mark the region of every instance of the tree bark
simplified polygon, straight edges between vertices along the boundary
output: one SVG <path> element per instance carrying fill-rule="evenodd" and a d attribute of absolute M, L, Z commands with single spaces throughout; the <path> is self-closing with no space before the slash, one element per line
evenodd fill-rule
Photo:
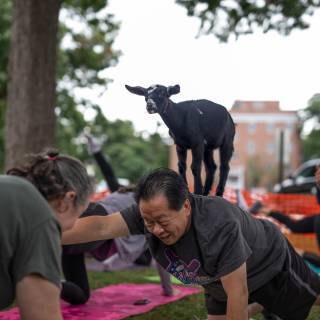
<path fill-rule="evenodd" d="M 7 106 L 5 129 L 5 168 L 7 169 L 19 163 L 26 153 L 33 153 L 41 151 L 45 148 L 54 146 L 56 125 L 55 108 L 55 89 L 57 50 L 58 19 L 60 7 L 60 0 L 13 0 L 13 11 L 9 63 L 9 76 Z"/>

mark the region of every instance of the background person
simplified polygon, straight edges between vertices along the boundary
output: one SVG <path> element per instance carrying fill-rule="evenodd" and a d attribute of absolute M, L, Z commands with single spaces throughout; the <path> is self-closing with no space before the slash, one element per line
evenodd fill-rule
<path fill-rule="evenodd" d="M 317 166 L 315 175 L 316 183 L 316 187 L 317 187 L 316 191 L 316 195 L 318 203 L 319 205 L 320 203 L 320 166 Z"/>
<path fill-rule="evenodd" d="M 294 219 L 289 216 L 288 215 L 278 211 L 269 210 L 260 202 L 256 202 L 254 206 L 256 206 L 258 210 L 251 210 L 251 207 L 249 210 L 252 214 L 256 214 L 261 212 L 266 215 L 278 221 L 287 227 L 291 231 L 294 233 L 315 233 L 317 240 L 318 246 L 320 246 L 320 214 L 316 214 L 299 219 Z M 307 252 L 302 250 L 298 250 L 304 259 L 316 266 L 320 266 L 320 256 L 310 252 Z M 316 170 L 315 176 L 317 191 L 316 197 L 319 205 L 320 203 L 320 169 L 318 166 Z"/>

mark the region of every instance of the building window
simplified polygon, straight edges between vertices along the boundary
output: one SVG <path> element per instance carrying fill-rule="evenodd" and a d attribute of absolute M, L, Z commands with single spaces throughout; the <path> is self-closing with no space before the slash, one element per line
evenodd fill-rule
<path fill-rule="evenodd" d="M 266 131 L 269 133 L 273 133 L 275 129 L 275 127 L 274 123 L 267 123 L 266 126 Z"/>
<path fill-rule="evenodd" d="M 249 155 L 251 155 L 255 154 L 255 143 L 253 141 L 249 141 L 247 144 L 247 151 Z"/>
<path fill-rule="evenodd" d="M 264 103 L 261 101 L 254 101 L 252 104 L 254 109 L 259 110 L 263 110 L 264 108 Z"/>
<path fill-rule="evenodd" d="M 294 129 L 294 124 L 293 123 L 289 123 L 286 125 L 286 129 L 290 132 Z"/>
<path fill-rule="evenodd" d="M 269 142 L 268 144 L 267 142 L 267 153 L 270 154 L 274 154 L 275 152 L 275 144 L 273 142 Z"/>
<path fill-rule="evenodd" d="M 248 133 L 251 134 L 255 133 L 256 131 L 256 124 L 254 123 L 249 123 L 248 126 Z"/>

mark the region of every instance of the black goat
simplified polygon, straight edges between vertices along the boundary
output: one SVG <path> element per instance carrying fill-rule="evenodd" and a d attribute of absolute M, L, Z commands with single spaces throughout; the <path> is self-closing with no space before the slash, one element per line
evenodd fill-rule
<path fill-rule="evenodd" d="M 137 86 L 133 87 L 126 85 L 127 90 L 134 94 L 144 96 L 147 103 L 146 108 L 150 114 L 159 113 L 159 114 L 169 129 L 169 133 L 175 141 L 178 160 L 178 166 L 179 172 L 186 182 L 186 167 L 187 149 L 191 149 L 192 153 L 192 163 L 191 167 L 194 178 L 194 193 L 208 195 L 213 184 L 214 176 L 217 166 L 214 161 L 213 153 L 214 149 L 220 148 L 220 178 L 215 195 L 222 196 L 229 171 L 229 162 L 232 156 L 234 148 L 233 143 L 235 132 L 235 126 L 230 114 L 225 107 L 207 100 L 198 100 L 186 101 L 175 103 L 168 98 L 172 95 L 180 92 L 180 85 L 166 87 L 162 85 L 154 85 L 148 88 Z M 202 160 L 204 161 L 206 172 L 206 177 L 204 189 L 201 180 L 201 168 Z"/>

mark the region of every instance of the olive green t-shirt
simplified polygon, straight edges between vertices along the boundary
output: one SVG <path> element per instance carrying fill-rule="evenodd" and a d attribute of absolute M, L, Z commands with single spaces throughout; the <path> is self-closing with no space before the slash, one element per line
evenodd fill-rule
<path fill-rule="evenodd" d="M 9 305 L 14 300 L 16 284 L 26 276 L 32 274 L 38 274 L 60 287 L 60 276 L 61 246 L 60 241 L 61 233 L 59 224 L 54 215 L 47 202 L 34 186 L 25 180 L 17 177 L 0 175 L 0 310 Z"/>

